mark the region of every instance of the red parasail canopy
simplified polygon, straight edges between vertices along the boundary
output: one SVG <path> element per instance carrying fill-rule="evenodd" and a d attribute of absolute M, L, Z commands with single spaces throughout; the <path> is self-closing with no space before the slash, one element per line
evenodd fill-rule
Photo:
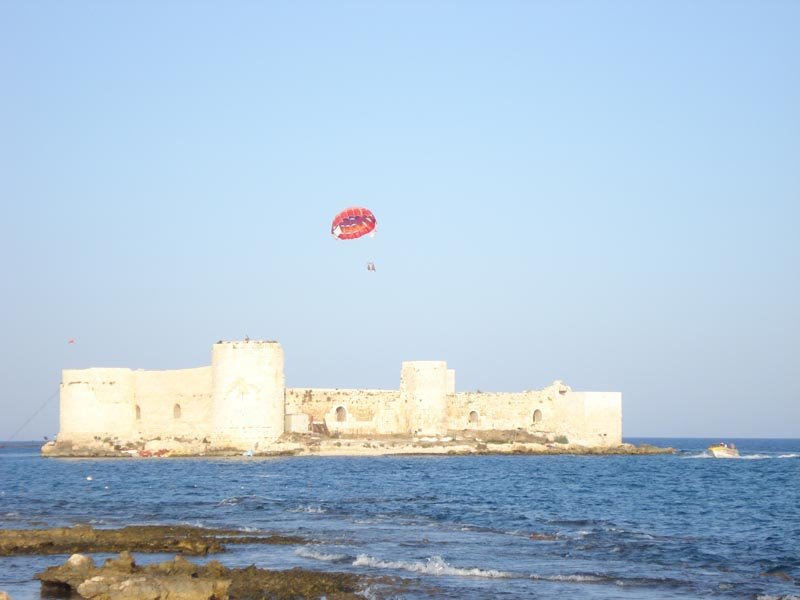
<path fill-rule="evenodd" d="M 350 207 L 337 214 L 332 223 L 331 228 L 331 232 L 334 237 L 343 240 L 360 238 L 365 235 L 372 233 L 375 229 L 377 222 L 373 213 L 368 209 L 360 207 Z"/>

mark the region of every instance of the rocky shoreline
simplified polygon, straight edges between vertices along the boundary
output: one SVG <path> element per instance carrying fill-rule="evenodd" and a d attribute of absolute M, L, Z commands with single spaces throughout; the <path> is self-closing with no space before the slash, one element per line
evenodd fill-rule
<path fill-rule="evenodd" d="M 42 447 L 42 455 L 49 457 L 105 457 L 130 458 L 259 456 L 264 457 L 287 456 L 360 456 L 423 455 L 495 455 L 499 454 L 558 455 L 632 455 L 671 454 L 676 451 L 672 448 L 661 448 L 645 444 L 638 446 L 626 443 L 615 446 L 585 446 L 569 442 L 564 438 L 544 438 L 521 431 L 482 432 L 480 437 L 473 432 L 451 432 L 448 436 L 434 437 L 381 436 L 358 437 L 350 436 L 323 436 L 292 434 L 285 435 L 275 443 L 244 451 L 234 448 L 215 448 L 206 440 L 173 438 L 144 440 L 133 443 L 123 443 L 115 439 L 108 438 L 79 443 L 64 441 L 50 441 Z"/>
<path fill-rule="evenodd" d="M 95 529 L 87 524 L 71 527 L 31 530 L 0 529 L 0 556 L 69 554 L 87 552 L 114 552 L 131 551 L 153 553 L 177 553 L 201 556 L 225 551 L 226 545 L 241 544 L 267 544 L 272 545 L 309 543 L 303 537 L 252 533 L 229 529 L 209 529 L 186 526 L 130 526 L 119 529 Z"/>
<path fill-rule="evenodd" d="M 250 533 L 226 529 L 207 529 L 184 526 L 131 526 L 115 530 L 104 530 L 82 525 L 73 527 L 32 530 L 0 530 L 0 556 L 72 554 L 63 565 L 49 567 L 34 577 L 41 581 L 43 595 L 101 600 L 193 600 L 308 599 L 351 600 L 364 597 L 364 590 L 375 585 L 395 589 L 403 584 L 402 580 L 381 579 L 347 573 L 323 572 L 299 568 L 281 571 L 256 568 L 227 568 L 214 559 L 201 566 L 188 561 L 184 556 L 224 552 L 227 544 L 304 544 L 312 541 L 300 537 Z M 175 558 L 161 563 L 143 566 L 138 566 L 130 552 L 153 553 L 179 553 Z M 86 554 L 119 552 L 119 557 L 106 560 L 102 566 L 96 566 L 93 558 Z"/>
<path fill-rule="evenodd" d="M 253 567 L 228 569 L 215 560 L 203 565 L 197 565 L 180 556 L 158 564 L 138 567 L 129 552 L 121 552 L 118 558 L 108 560 L 99 568 L 90 557 L 75 553 L 61 566 L 51 567 L 35 576 L 42 582 L 42 594 L 66 597 L 78 597 L 93 600 L 258 600 L 264 599 L 285 600 L 301 598 L 351 600 L 364 597 L 361 593 L 370 583 L 365 577 L 346 573 L 323 573 L 300 569 L 274 571 Z"/>

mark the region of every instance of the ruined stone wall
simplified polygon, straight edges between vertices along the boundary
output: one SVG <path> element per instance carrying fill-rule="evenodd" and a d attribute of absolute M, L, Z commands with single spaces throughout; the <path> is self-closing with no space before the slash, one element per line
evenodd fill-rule
<path fill-rule="evenodd" d="M 369 389 L 362 390 L 307 388 L 287 388 L 285 397 L 287 414 L 308 414 L 314 423 L 325 423 L 329 431 L 352 434 L 391 434 L 398 432 L 400 415 L 399 402 L 400 391 Z"/>
<path fill-rule="evenodd" d="M 509 430 L 522 428 L 528 431 L 549 431 L 558 428 L 557 413 L 553 406 L 553 401 L 542 390 L 511 393 L 474 392 L 463 392 L 448 396 L 448 425 L 450 429 Z M 535 410 L 540 410 L 536 421 L 534 421 Z"/>
<path fill-rule="evenodd" d="M 574 392 L 560 382 L 556 382 L 551 386 L 539 391 L 508 393 L 463 392 L 448 396 L 448 422 L 450 430 L 509 430 L 522 429 L 530 433 L 566 437 L 569 442 L 589 446 L 614 446 L 622 443 L 622 417 L 621 394 L 617 392 Z"/>
<path fill-rule="evenodd" d="M 135 394 L 135 431 L 138 437 L 147 439 L 172 437 L 201 440 L 211 435 L 211 403 L 212 371 L 210 366 L 201 368 L 165 371 L 147 371 L 139 370 L 134 372 Z"/>

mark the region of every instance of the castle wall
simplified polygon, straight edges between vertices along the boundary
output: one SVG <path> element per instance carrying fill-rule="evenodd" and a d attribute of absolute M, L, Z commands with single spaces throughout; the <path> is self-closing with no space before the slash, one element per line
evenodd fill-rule
<path fill-rule="evenodd" d="M 175 437 L 201 440 L 211 434 L 211 405 L 212 371 L 211 367 L 164 371 L 145 371 L 139 370 L 134 372 L 135 394 L 135 420 L 134 429 L 139 437 L 149 439 L 160 437 Z"/>
<path fill-rule="evenodd" d="M 563 433 L 572 442 L 588 446 L 610 446 L 622 444 L 622 417 L 621 392 L 570 392 L 559 398 L 557 406 L 560 414 L 560 422 Z"/>
<path fill-rule="evenodd" d="M 92 368 L 80 370 L 63 370 L 60 388 L 60 412 L 59 439 L 81 442 L 90 441 L 97 437 L 104 438 L 108 437 L 130 438 L 133 434 L 134 412 L 134 380 L 132 370 L 123 368 Z"/>
<path fill-rule="evenodd" d="M 325 423 L 331 433 L 335 432 L 364 435 L 392 434 L 399 430 L 401 418 L 399 407 L 400 392 L 395 390 L 371 390 L 286 388 L 286 414 L 308 414 L 314 423 Z"/>
<path fill-rule="evenodd" d="M 529 431 L 539 431 L 546 432 L 557 426 L 556 411 L 553 400 L 544 393 L 539 391 L 511 393 L 463 392 L 448 396 L 447 416 L 449 428 L 455 430 L 471 429 L 486 430 L 490 429 L 503 430 L 510 430 L 522 428 Z M 534 423 L 534 411 L 540 410 L 540 420 Z"/>
<path fill-rule="evenodd" d="M 570 442 L 588 446 L 614 446 L 622 443 L 622 417 L 621 394 L 617 392 L 575 392 L 557 382 L 544 390 L 515 393 L 498 393 L 466 392 L 448 396 L 448 424 L 450 429 L 499 430 L 523 429 L 531 433 L 566 437 Z"/>

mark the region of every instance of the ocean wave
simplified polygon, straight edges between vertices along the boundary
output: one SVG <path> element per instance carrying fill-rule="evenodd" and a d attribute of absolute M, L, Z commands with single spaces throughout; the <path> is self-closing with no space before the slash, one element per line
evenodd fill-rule
<path fill-rule="evenodd" d="M 295 555 L 305 558 L 333 563 L 342 563 L 352 561 L 352 556 L 344 554 L 327 553 L 315 550 L 312 548 L 302 548 L 302 547 L 295 550 Z"/>
<path fill-rule="evenodd" d="M 353 563 L 353 566 L 364 566 L 385 569 L 396 569 L 438 576 L 451 576 L 493 578 L 509 578 L 514 576 L 510 573 L 496 570 L 485 570 L 477 568 L 461 568 L 450 565 L 441 556 L 432 556 L 423 562 L 419 561 L 410 562 L 406 561 L 386 561 L 369 556 L 365 554 L 360 554 Z"/>
<path fill-rule="evenodd" d="M 552 575 L 537 575 L 535 574 L 530 576 L 530 578 L 539 581 L 564 582 L 589 583 L 601 583 L 613 581 L 607 576 L 592 574 L 570 574 L 564 575 L 560 574 Z"/>
<path fill-rule="evenodd" d="M 756 596 L 756 600 L 800 600 L 800 596 L 791 594 L 787 595 L 760 595 Z"/>
<path fill-rule="evenodd" d="M 244 496 L 235 496 L 228 498 L 226 498 L 216 504 L 217 507 L 228 506 L 232 506 L 242 504 L 246 504 L 261 501 L 265 499 L 257 495 L 246 495 Z"/>
<path fill-rule="evenodd" d="M 608 574 L 592 573 L 574 573 L 572 574 L 565 574 L 543 575 L 534 574 L 530 576 L 531 579 L 539 581 L 578 583 L 607 584 L 611 584 L 621 587 L 680 587 L 686 585 L 686 582 L 677 579 L 665 578 L 657 578 L 635 577 L 626 578 Z"/>
<path fill-rule="evenodd" d="M 306 513 L 323 514 L 328 512 L 327 510 L 319 506 L 302 506 L 290 509 L 287 509 L 287 512 L 296 513 Z"/>

